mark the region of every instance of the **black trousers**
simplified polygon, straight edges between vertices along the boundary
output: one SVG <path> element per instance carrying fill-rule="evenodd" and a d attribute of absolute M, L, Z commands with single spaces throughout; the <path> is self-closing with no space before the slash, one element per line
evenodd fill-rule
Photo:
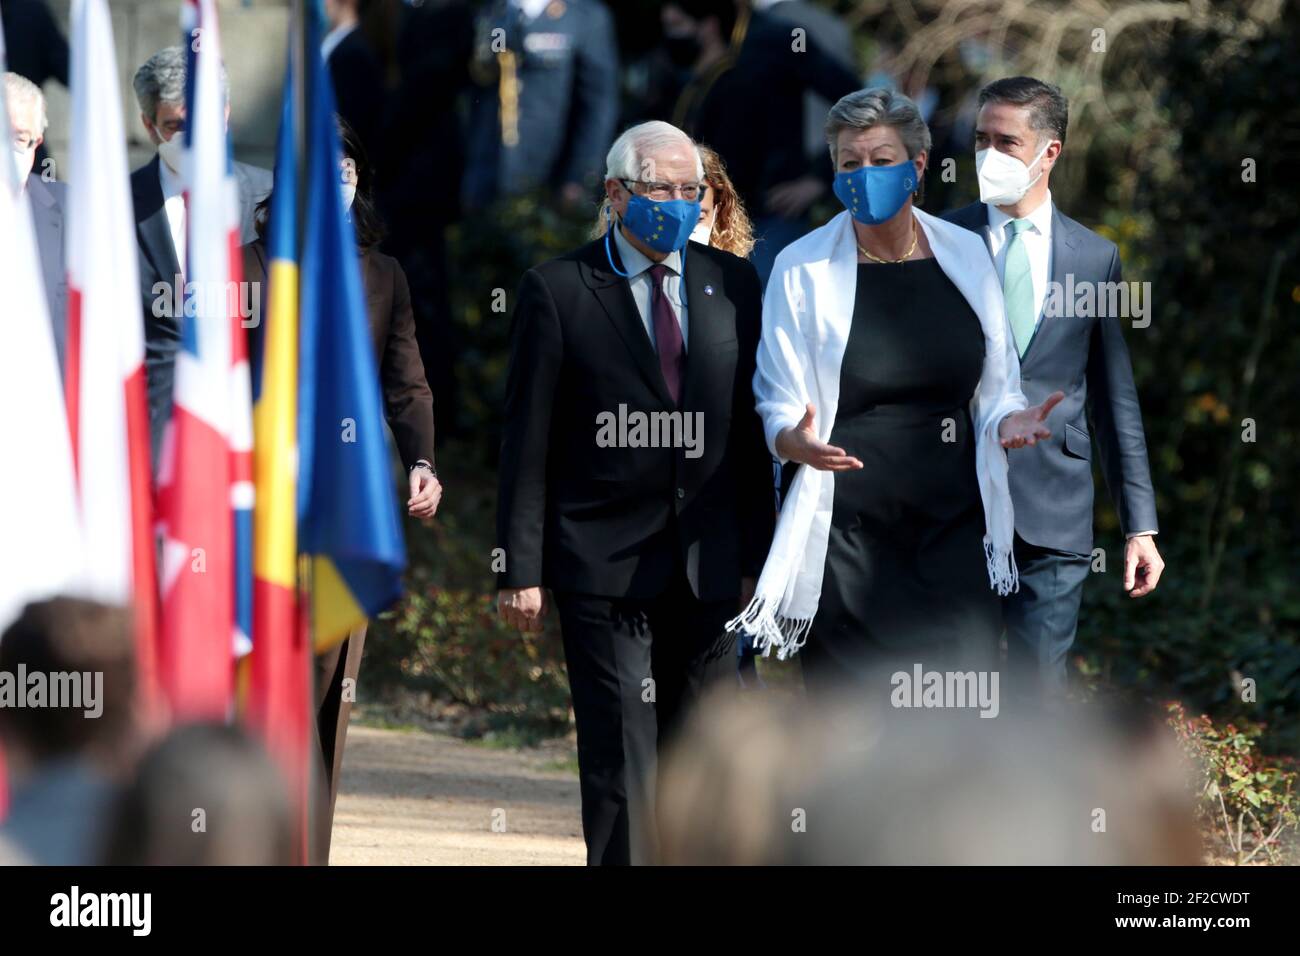
<path fill-rule="evenodd" d="M 654 859 L 656 836 L 655 816 L 658 754 L 672 739 L 689 708 L 709 686 L 736 687 L 736 638 L 725 631 L 725 622 L 736 612 L 736 599 L 705 603 L 695 597 L 684 575 L 679 573 L 663 594 L 651 599 L 623 599 L 559 592 L 553 594 L 559 614 L 576 722 L 583 825 L 588 865 L 644 864 Z"/>

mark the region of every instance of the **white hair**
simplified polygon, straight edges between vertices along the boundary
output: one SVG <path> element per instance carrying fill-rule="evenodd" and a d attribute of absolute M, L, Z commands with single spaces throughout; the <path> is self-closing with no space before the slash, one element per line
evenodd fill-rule
<path fill-rule="evenodd" d="M 633 126 L 625 131 L 614 141 L 606 157 L 606 179 L 637 180 L 650 177 L 644 168 L 650 156 L 661 150 L 685 144 L 689 146 L 695 158 L 696 178 L 702 181 L 704 176 L 703 164 L 694 142 L 685 132 L 666 122 L 655 120 Z"/>
<path fill-rule="evenodd" d="M 33 108 L 37 111 L 38 119 L 36 133 L 42 136 L 48 125 L 45 98 L 40 88 L 30 80 L 14 72 L 5 72 L 4 81 L 6 102 L 11 119 L 18 108 Z"/>
<path fill-rule="evenodd" d="M 159 104 L 164 103 L 175 105 L 184 104 L 185 100 L 188 63 L 188 52 L 185 47 L 178 45 L 161 49 L 154 54 L 138 69 L 133 78 L 133 88 L 141 111 L 151 122 L 155 121 Z M 222 63 L 219 70 L 220 85 L 224 102 L 229 106 L 229 86 L 226 68 Z"/>

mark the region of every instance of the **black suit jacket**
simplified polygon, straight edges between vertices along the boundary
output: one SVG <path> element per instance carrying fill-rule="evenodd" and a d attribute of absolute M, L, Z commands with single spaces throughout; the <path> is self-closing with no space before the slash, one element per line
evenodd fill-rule
<path fill-rule="evenodd" d="M 175 314 L 173 292 L 181 272 L 167 218 L 159 173 L 160 158 L 156 157 L 130 175 L 139 255 L 139 275 L 145 338 L 145 364 L 153 465 L 156 473 L 164 429 L 171 412 L 175 354 L 180 342 L 182 315 Z"/>
<path fill-rule="evenodd" d="M 1050 440 L 1009 453 L 1009 473 L 1017 534 L 1032 545 L 1085 554 L 1092 549 L 1094 488 L 1091 465 L 1093 438 L 1099 453 L 1101 468 L 1124 533 L 1158 530 L 1154 496 L 1136 387 L 1123 334 L 1123 318 L 1098 308 L 1093 316 L 1044 315 L 1021 361 L 1021 388 L 1031 405 L 1040 403 L 1055 390 L 1065 392 L 1065 399 L 1049 414 Z M 1084 285 L 1122 281 L 1121 263 L 1116 245 L 1053 208 L 1050 281 L 1064 292 Z M 977 202 L 946 214 L 943 218 L 984 235 L 988 222 L 987 205 Z M 1105 295 L 1096 299 L 1104 307 Z"/>
<path fill-rule="evenodd" d="M 645 598 L 660 595 L 680 566 L 701 601 L 718 601 L 737 596 L 741 576 L 757 576 L 765 559 L 774 523 L 770 460 L 754 405 L 752 381 L 761 322 L 760 286 L 752 264 L 724 252 L 691 242 L 684 265 L 689 324 L 681 412 L 703 414 L 702 455 L 688 459 L 683 448 L 599 447 L 598 415 L 620 411 L 669 412 L 674 406 L 627 281 L 610 269 L 602 239 L 527 271 L 520 285 L 513 314 L 499 492 L 498 538 L 507 566 L 499 576 L 499 587 L 543 586 L 599 596 Z"/>

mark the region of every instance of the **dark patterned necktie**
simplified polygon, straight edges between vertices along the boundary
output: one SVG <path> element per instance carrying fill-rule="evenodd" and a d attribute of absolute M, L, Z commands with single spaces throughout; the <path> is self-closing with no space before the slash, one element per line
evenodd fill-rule
<path fill-rule="evenodd" d="M 652 316 L 660 367 L 666 384 L 675 404 L 680 404 L 682 375 L 684 364 L 684 345 L 679 323 L 665 292 L 663 283 L 670 270 L 664 264 L 656 264 L 649 268 L 652 283 L 651 306 Z"/>

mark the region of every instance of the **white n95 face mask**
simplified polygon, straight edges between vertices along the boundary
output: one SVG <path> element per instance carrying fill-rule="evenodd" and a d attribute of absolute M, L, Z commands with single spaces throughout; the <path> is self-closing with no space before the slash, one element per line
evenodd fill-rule
<path fill-rule="evenodd" d="M 164 140 L 157 145 L 157 151 L 162 161 L 173 172 L 179 174 L 183 163 L 184 148 L 182 140 L 184 135 L 178 131 L 168 140 Z"/>
<path fill-rule="evenodd" d="M 1031 179 L 1029 169 L 1040 160 L 1053 141 L 1049 141 L 1029 165 L 1010 155 L 990 147 L 976 152 L 976 168 L 980 191 L 980 201 L 998 206 L 1015 205 L 1042 176 L 1042 171 Z"/>
<path fill-rule="evenodd" d="M 700 222 L 694 228 L 690 236 L 690 240 L 701 244 L 708 245 L 710 240 L 713 226 L 711 222 Z"/>
<path fill-rule="evenodd" d="M 341 190 L 344 212 L 348 214 L 355 198 L 357 187 L 355 183 L 341 183 Z"/>

